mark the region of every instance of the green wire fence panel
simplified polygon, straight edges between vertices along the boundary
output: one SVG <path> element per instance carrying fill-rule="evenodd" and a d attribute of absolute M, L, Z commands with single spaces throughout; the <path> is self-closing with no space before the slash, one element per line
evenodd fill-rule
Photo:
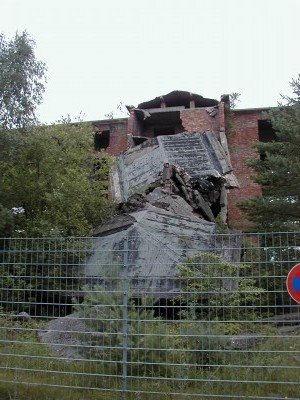
<path fill-rule="evenodd" d="M 300 233 L 290 233 L 202 235 L 180 238 L 181 248 L 173 248 L 167 243 L 158 243 L 156 239 L 141 246 L 139 235 L 121 235 L 117 232 L 113 241 L 107 237 L 85 238 L 8 238 L 0 240 L 0 399 L 73 399 L 137 399 L 300 399 L 300 310 L 298 305 L 289 295 L 286 288 L 286 278 L 292 267 L 300 262 Z"/>

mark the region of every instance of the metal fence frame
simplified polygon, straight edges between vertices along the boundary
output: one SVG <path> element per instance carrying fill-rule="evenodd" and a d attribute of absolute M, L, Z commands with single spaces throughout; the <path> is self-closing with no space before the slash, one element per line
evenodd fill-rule
<path fill-rule="evenodd" d="M 156 282 L 168 280 L 168 292 L 160 289 L 150 272 L 148 276 L 140 276 L 135 262 L 137 249 L 135 245 L 136 238 L 131 236 L 122 241 L 121 248 L 111 250 L 109 265 L 101 263 L 102 255 L 107 260 L 107 248 L 102 249 L 97 238 L 0 238 L 0 355 L 0 393 L 9 393 L 10 398 L 21 398 L 24 388 L 28 391 L 27 398 L 36 390 L 57 390 L 58 395 L 48 398 L 67 398 L 68 390 L 72 399 L 82 398 L 105 399 L 108 393 L 111 399 L 167 399 L 299 399 L 300 379 L 300 308 L 288 295 L 285 283 L 288 271 L 300 261 L 300 234 L 291 232 L 246 234 L 237 233 L 213 235 L 211 248 L 204 248 L 199 240 L 199 248 L 184 248 L 185 258 L 177 265 L 170 263 L 167 267 L 170 274 L 164 277 L 159 276 Z M 99 256 L 94 265 L 97 277 L 85 274 L 85 267 L 95 253 Z M 228 259 L 228 254 L 235 254 L 233 259 Z"/>

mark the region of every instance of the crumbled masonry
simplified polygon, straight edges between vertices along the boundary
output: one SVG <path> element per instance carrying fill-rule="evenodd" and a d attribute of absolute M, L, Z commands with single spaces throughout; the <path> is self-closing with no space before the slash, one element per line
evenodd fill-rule
<path fill-rule="evenodd" d="M 122 247 L 127 237 L 130 268 L 128 273 L 132 283 L 135 279 L 139 281 L 139 287 L 133 289 L 137 296 L 146 289 L 142 287 L 138 278 L 143 277 L 147 278 L 147 289 L 153 289 L 158 297 L 169 297 L 174 295 L 176 290 L 171 278 L 177 273 L 174 267 L 188 255 L 196 254 L 200 248 L 204 251 L 212 251 L 216 245 L 216 227 L 215 218 L 219 216 L 225 220 L 227 212 L 227 189 L 238 186 L 227 152 L 218 139 L 218 133 L 210 132 L 183 132 L 173 135 L 165 135 L 143 140 L 142 144 L 134 145 L 118 156 L 116 166 L 112 174 L 112 195 L 125 213 L 107 224 L 98 228 L 93 234 L 98 237 L 94 253 L 87 262 L 85 272 L 88 284 L 92 285 L 105 275 L 104 267 L 98 265 L 118 264 L 124 255 Z M 238 261 L 240 256 L 240 245 L 236 243 L 230 250 L 224 248 L 223 256 L 232 261 Z"/>

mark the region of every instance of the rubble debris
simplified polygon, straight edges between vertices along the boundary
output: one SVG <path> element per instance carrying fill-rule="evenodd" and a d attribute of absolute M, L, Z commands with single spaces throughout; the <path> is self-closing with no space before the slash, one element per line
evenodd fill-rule
<path fill-rule="evenodd" d="M 210 208 L 210 203 L 204 199 L 200 191 L 194 188 L 190 177 L 183 168 L 165 163 L 161 176 L 160 183 L 167 193 L 172 194 L 181 193 L 186 200 L 192 207 L 195 210 L 199 211 L 202 216 L 207 220 L 213 222 L 214 220 L 214 216 Z M 207 181 L 210 187 L 210 189 L 215 186 L 208 181 Z M 204 191 L 209 193 L 207 186 Z M 220 196 L 219 196 L 213 201 L 216 201 Z"/>
<path fill-rule="evenodd" d="M 230 262 L 239 262 L 241 254 L 241 236 L 236 235 L 220 242 L 216 236 L 217 226 L 214 218 L 220 214 L 225 223 L 227 212 L 227 189 L 238 185 L 233 173 L 229 157 L 219 140 L 219 132 L 184 132 L 171 135 L 166 135 L 149 138 L 141 137 L 143 142 L 129 149 L 118 157 L 112 176 L 112 196 L 119 203 L 122 214 L 107 224 L 98 228 L 94 233 L 97 238 L 94 243 L 94 250 L 85 267 L 86 284 L 92 285 L 105 281 L 107 275 L 114 267 L 123 275 L 125 265 L 133 296 L 138 296 L 142 293 L 148 293 L 161 298 L 174 297 L 178 289 L 174 277 L 177 273 L 176 266 L 186 258 L 204 251 L 214 251 Z M 165 108 L 152 109 L 156 107 L 177 107 L 176 97 L 167 97 L 154 99 L 153 103 L 140 105 L 144 109 L 147 105 L 152 110 L 132 110 L 139 113 L 141 119 L 149 119 L 162 113 Z M 205 100 L 194 98 L 189 95 L 185 101 L 203 101 L 209 112 L 215 113 L 214 103 L 205 104 Z M 140 142 L 133 137 L 132 141 L 133 145 Z"/>
<path fill-rule="evenodd" d="M 113 196 L 119 203 L 129 203 L 129 210 L 133 210 L 130 203 L 134 199 L 130 196 L 136 193 L 146 193 L 151 185 L 163 187 L 166 193 L 181 196 L 192 208 L 196 212 L 206 220 L 213 222 L 216 216 L 221 213 L 224 221 L 226 220 L 226 212 L 222 208 L 227 207 L 226 190 L 232 186 L 236 187 L 237 183 L 232 171 L 231 165 L 226 154 L 217 139 L 215 134 L 210 132 L 202 133 L 183 133 L 156 137 L 148 140 L 140 145 L 132 148 L 119 156 L 117 167 L 113 175 Z"/>
<path fill-rule="evenodd" d="M 216 106 L 212 107 L 206 107 L 206 110 L 208 114 L 212 117 L 215 117 L 218 113 L 218 107 Z"/>
<path fill-rule="evenodd" d="M 148 140 L 140 145 L 132 148 L 119 156 L 116 173 L 119 181 L 119 188 L 114 187 L 114 191 L 119 191 L 121 199 L 124 202 L 135 192 L 143 190 L 149 185 L 157 180 L 157 178 L 162 170 L 162 166 L 167 163 L 183 168 L 186 173 L 190 176 L 192 180 L 203 179 L 209 180 L 222 177 L 226 180 L 224 183 L 227 188 L 239 186 L 232 172 L 232 168 L 227 156 L 219 142 L 214 134 L 210 132 L 196 133 L 183 133 L 172 135 L 159 136 Z"/>
<path fill-rule="evenodd" d="M 47 345 L 52 354 L 57 357 L 73 360 L 76 359 L 78 361 L 85 358 L 80 353 L 79 349 L 81 349 L 83 345 L 82 337 L 86 335 L 90 336 L 90 329 L 86 326 L 85 322 L 78 313 L 74 313 L 67 316 L 54 319 L 47 322 L 43 329 L 38 330 L 38 336 L 41 342 Z"/>
<path fill-rule="evenodd" d="M 190 218 L 196 217 L 197 216 L 192 208 L 181 196 L 167 193 L 162 187 L 156 187 L 155 189 L 146 195 L 147 202 L 155 207 L 164 209 L 173 213 L 176 215 L 183 216 Z"/>

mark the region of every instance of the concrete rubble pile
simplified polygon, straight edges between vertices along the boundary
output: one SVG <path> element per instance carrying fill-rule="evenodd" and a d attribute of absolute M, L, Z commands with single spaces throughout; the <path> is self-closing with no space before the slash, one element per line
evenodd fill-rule
<path fill-rule="evenodd" d="M 229 188 L 237 186 L 228 155 L 214 132 L 201 132 L 159 136 L 147 140 L 141 144 L 129 149 L 118 157 L 116 166 L 112 174 L 112 191 L 113 197 L 123 211 L 121 215 L 109 223 L 98 228 L 95 232 L 94 250 L 85 267 L 86 281 L 92 286 L 106 277 L 108 271 L 117 266 L 120 274 L 124 263 L 128 264 L 127 275 L 133 287 L 136 281 L 136 292 L 154 291 L 158 297 L 170 297 L 175 289 L 173 279 L 176 272 L 175 266 L 188 256 L 195 254 L 220 248 L 220 243 L 216 235 L 216 217 L 225 222 L 227 211 L 226 193 Z M 231 261 L 239 261 L 241 237 L 232 234 L 231 243 L 223 243 L 222 256 Z"/>

